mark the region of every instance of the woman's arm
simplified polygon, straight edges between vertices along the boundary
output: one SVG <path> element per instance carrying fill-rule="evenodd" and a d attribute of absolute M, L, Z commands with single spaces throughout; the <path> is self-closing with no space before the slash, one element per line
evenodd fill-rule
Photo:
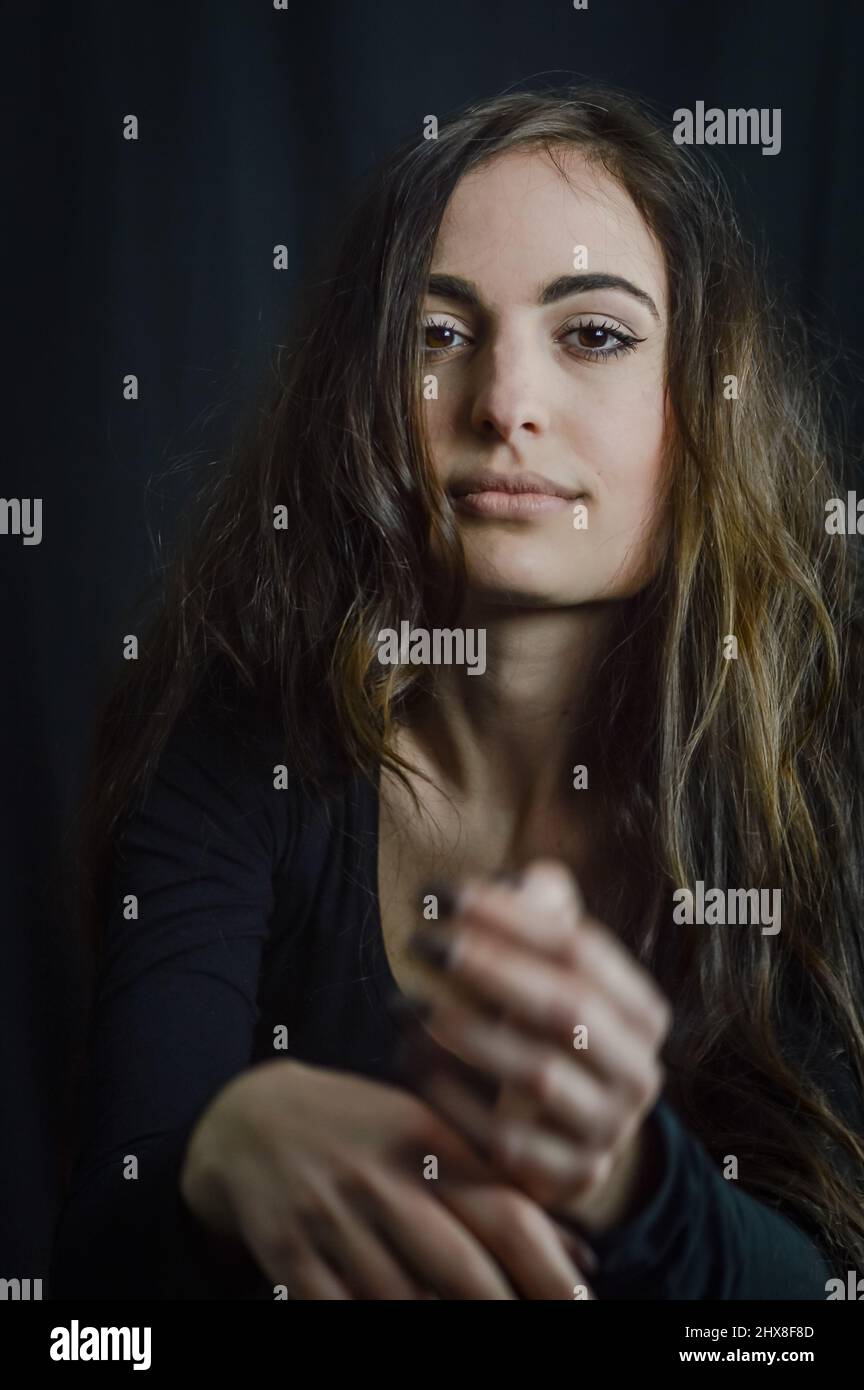
<path fill-rule="evenodd" d="M 507 1178 L 521 1186 L 557 1218 L 576 1224 L 600 1258 L 592 1283 L 599 1298 L 708 1299 L 824 1298 L 829 1274 L 817 1242 L 792 1219 L 725 1178 L 702 1144 L 687 1130 L 665 1100 L 656 1062 L 666 1026 L 656 1009 L 652 982 L 606 930 L 582 916 L 565 872 L 557 865 L 534 863 L 516 885 L 475 881 L 456 895 L 449 925 L 423 934 L 418 943 L 426 960 L 440 969 L 442 988 L 431 987 L 427 1027 L 442 1047 L 500 1083 L 493 1104 L 479 1100 L 445 1065 L 424 1076 L 423 1091 L 489 1155 Z M 814 1067 L 812 1027 L 804 1030 L 810 1068 Z M 837 1094 L 837 1076 L 814 1079 Z"/>
<path fill-rule="evenodd" d="M 144 806 L 128 822 L 115 872 L 87 1079 L 83 1146 L 56 1239 L 51 1277 L 52 1298 L 267 1298 L 278 1284 L 293 1298 L 420 1298 L 428 1293 L 460 1299 L 571 1298 L 574 1285 L 585 1281 L 555 1226 L 537 1204 L 499 1180 L 437 1115 L 407 1092 L 352 1075 L 273 1058 L 251 1067 L 262 949 L 273 907 L 273 873 L 302 859 L 293 835 L 304 818 L 284 810 L 286 794 L 272 788 L 278 749 L 241 749 L 233 732 L 209 738 L 188 729 L 174 739 Z M 443 1176 L 433 1184 L 421 1176 L 427 1154 L 440 1158 Z"/>
<path fill-rule="evenodd" d="M 599 1263 L 591 1278 L 598 1298 L 686 1300 L 824 1299 L 829 1271 L 817 1246 L 792 1221 L 742 1190 L 735 1179 L 726 1179 L 704 1147 L 684 1126 L 667 1101 L 661 1100 L 646 1121 L 656 1136 L 656 1185 L 650 1197 L 625 1223 L 589 1237 Z"/>
<path fill-rule="evenodd" d="M 272 790 L 272 757 L 253 758 L 232 736 L 219 737 L 186 718 L 171 737 L 143 809 L 130 818 L 115 865 L 110 913 L 106 925 L 83 1097 L 83 1142 L 56 1234 L 51 1273 L 52 1297 L 215 1297 L 239 1297 L 256 1274 L 251 1261 L 219 1264 L 216 1245 L 186 1209 L 179 1194 L 178 1178 L 188 1136 L 199 1114 L 225 1083 L 250 1063 L 259 972 L 272 906 L 272 872 L 291 829 L 283 792 Z"/>

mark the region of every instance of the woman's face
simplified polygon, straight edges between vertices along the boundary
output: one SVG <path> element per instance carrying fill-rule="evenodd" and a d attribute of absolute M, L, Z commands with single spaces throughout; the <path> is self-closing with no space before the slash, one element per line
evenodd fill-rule
<path fill-rule="evenodd" d="M 569 605 L 630 596 L 646 584 L 656 565 L 658 533 L 652 523 L 663 461 L 666 280 L 662 251 L 626 193 L 608 175 L 591 169 L 577 149 L 563 151 L 569 183 L 542 153 L 511 150 L 462 178 L 446 209 L 435 247 L 425 311 L 426 375 L 437 378 L 437 398 L 424 402 L 435 470 L 451 498 L 465 547 L 471 589 L 477 594 L 535 606 Z M 521 487 L 531 481 L 541 492 L 501 493 L 498 484 Z"/>

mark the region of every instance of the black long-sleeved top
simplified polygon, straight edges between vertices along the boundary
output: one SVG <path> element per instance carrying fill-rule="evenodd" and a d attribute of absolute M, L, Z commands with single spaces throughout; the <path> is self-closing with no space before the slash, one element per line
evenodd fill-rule
<path fill-rule="evenodd" d="M 371 783 L 359 776 L 345 781 L 344 794 L 329 800 L 275 784 L 284 756 L 275 737 L 259 733 L 244 739 L 226 722 L 187 715 L 174 730 L 144 804 L 127 820 L 115 864 L 111 910 L 105 936 L 84 1097 L 82 1145 L 57 1232 L 50 1280 L 53 1298 L 273 1298 L 272 1286 L 251 1259 L 222 1265 L 180 1196 L 177 1185 L 187 1138 L 202 1110 L 227 1081 L 255 1062 L 276 1056 L 405 1085 L 395 1061 L 400 1028 L 389 1004 L 398 992 L 384 949 L 377 902 L 378 796 Z M 689 1133 L 665 1098 L 653 1111 L 660 1139 L 660 1181 L 642 1209 L 622 1226 L 593 1241 L 601 1263 L 590 1281 L 600 1298 L 708 1299 L 824 1298 L 829 1271 L 815 1241 L 790 1219 L 725 1179 L 698 1139 Z M 287 1029 L 287 1049 L 274 1051 L 274 1029 Z M 138 1160 L 138 1177 L 128 1178 L 130 1155 Z M 845 1075 L 836 1083 L 850 1099 Z"/>

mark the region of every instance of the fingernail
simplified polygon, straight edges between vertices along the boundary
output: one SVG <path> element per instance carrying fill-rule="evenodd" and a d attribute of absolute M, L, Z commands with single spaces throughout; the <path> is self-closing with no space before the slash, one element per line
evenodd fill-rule
<path fill-rule="evenodd" d="M 427 929 L 422 929 L 414 932 L 410 938 L 408 944 L 410 950 L 427 963 L 437 968 L 446 969 L 450 960 L 452 947 L 449 940 L 434 934 Z"/>
<path fill-rule="evenodd" d="M 433 897 L 437 903 L 438 920 L 445 919 L 454 915 L 457 910 L 458 900 L 458 890 L 452 885 L 442 880 L 434 880 L 421 889 L 421 898 Z"/>

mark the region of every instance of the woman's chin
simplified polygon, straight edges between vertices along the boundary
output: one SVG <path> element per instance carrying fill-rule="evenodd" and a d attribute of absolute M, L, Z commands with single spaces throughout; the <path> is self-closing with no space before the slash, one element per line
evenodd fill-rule
<path fill-rule="evenodd" d="M 589 602 L 598 597 L 596 586 L 587 582 L 583 585 L 574 584 L 572 575 L 566 579 L 534 574 L 528 577 L 522 572 L 497 571 L 492 573 L 484 569 L 479 572 L 468 567 L 468 592 L 474 597 L 488 603 L 539 609 L 573 606 Z"/>

